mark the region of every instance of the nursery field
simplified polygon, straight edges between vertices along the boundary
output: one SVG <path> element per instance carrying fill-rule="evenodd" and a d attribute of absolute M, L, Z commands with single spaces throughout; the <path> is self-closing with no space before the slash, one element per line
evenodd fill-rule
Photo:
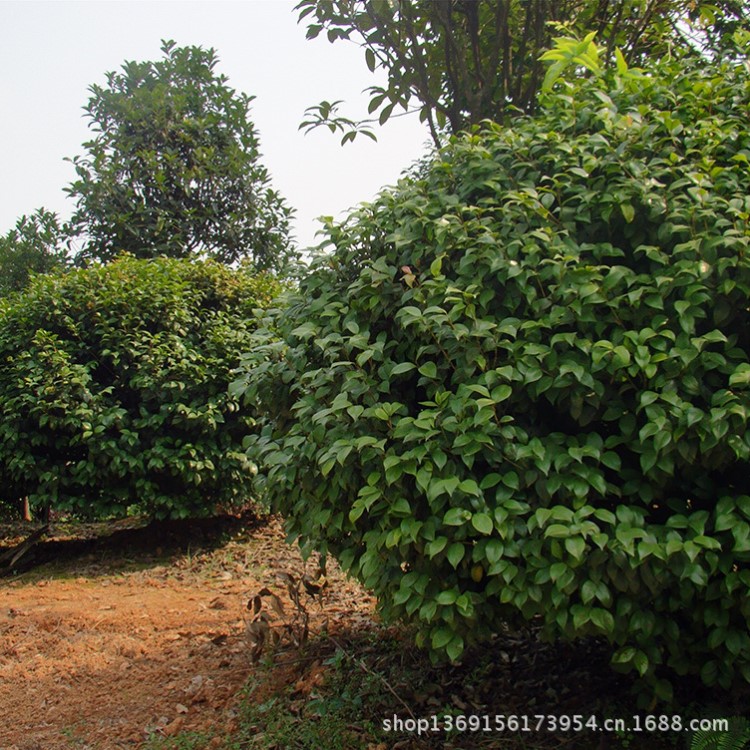
<path fill-rule="evenodd" d="M 0 523 L 0 621 L 0 750 L 481 750 L 624 749 L 748 750 L 750 743 L 750 166 L 750 4 L 651 0 L 555 2 L 376 3 L 369 0 L 299 0 L 294 9 L 309 38 L 357 41 L 370 71 L 387 74 L 387 84 L 369 87 L 368 118 L 351 120 L 334 100 L 307 107 L 300 130 L 328 129 L 345 144 L 412 109 L 428 129 L 432 146 L 374 198 L 339 218 L 323 215 L 315 249 L 297 245 L 294 208 L 273 186 L 249 112 L 255 96 L 230 87 L 215 50 L 162 40 L 160 60 L 126 63 L 90 89 L 85 111 L 92 137 L 70 161 L 78 177 L 65 191 L 76 205 L 69 221 L 41 207 L 0 238 Z M 294 163 L 322 195 L 329 175 L 349 189 L 348 177 Z M 330 556 L 302 556 L 291 540 Z M 45 519 L 43 529 L 17 519 Z"/>

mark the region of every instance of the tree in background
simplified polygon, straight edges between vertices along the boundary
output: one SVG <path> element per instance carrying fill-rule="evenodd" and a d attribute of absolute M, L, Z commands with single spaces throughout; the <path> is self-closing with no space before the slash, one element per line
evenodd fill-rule
<path fill-rule="evenodd" d="M 46 273 L 65 266 L 67 261 L 64 245 L 64 232 L 55 213 L 41 208 L 29 216 L 21 216 L 13 229 L 0 239 L 0 296 L 5 296 L 13 292 L 22 290 L 28 285 L 31 275 L 35 273 Z"/>
<path fill-rule="evenodd" d="M 437 146 L 440 142 L 439 133 L 447 128 L 452 134 L 486 119 L 501 122 L 514 113 L 532 113 L 545 72 L 539 55 L 550 46 L 553 34 L 561 29 L 572 35 L 593 31 L 606 45 L 610 60 L 615 47 L 620 48 L 628 64 L 642 64 L 647 57 L 658 57 L 672 48 L 721 50 L 720 41 L 735 32 L 738 24 L 747 21 L 746 4 L 735 0 L 719 0 L 711 5 L 688 0 L 546 0 L 531 2 L 508 0 L 303 0 L 298 5 L 300 20 L 308 19 L 307 38 L 315 38 L 325 30 L 330 41 L 351 40 L 363 46 L 369 70 L 385 69 L 388 75 L 387 85 L 370 87 L 369 113 L 376 116 L 381 125 L 397 111 L 417 107 Z M 308 118 L 301 127 L 313 128 L 321 125 L 343 132 L 342 144 L 361 134 L 374 137 L 368 120 L 356 122 L 338 115 L 338 102 L 324 102 L 308 109 Z"/>
<path fill-rule="evenodd" d="M 126 62 L 120 72 L 108 72 L 106 86 L 91 85 L 91 96 L 85 110 L 96 137 L 84 144 L 86 155 L 72 158 L 78 177 L 66 190 L 78 203 L 70 227 L 83 238 L 77 261 L 98 260 L 109 261 L 124 250 L 137 257 L 169 256 L 173 257 L 208 256 L 225 264 L 249 259 L 257 269 L 280 270 L 290 258 L 288 227 L 291 211 L 270 184 L 269 174 L 260 162 L 258 135 L 247 115 L 252 98 L 227 87 L 227 78 L 214 72 L 218 61 L 214 50 L 197 47 L 177 47 L 171 40 L 162 44 L 163 58 L 156 62 Z"/>

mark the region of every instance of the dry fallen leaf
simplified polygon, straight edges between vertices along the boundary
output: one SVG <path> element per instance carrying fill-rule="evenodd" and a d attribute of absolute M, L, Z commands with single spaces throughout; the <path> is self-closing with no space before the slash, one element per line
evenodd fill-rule
<path fill-rule="evenodd" d="M 180 732 L 184 723 L 184 717 L 178 716 L 171 722 L 164 727 L 161 731 L 162 735 L 169 737 L 174 736 Z"/>

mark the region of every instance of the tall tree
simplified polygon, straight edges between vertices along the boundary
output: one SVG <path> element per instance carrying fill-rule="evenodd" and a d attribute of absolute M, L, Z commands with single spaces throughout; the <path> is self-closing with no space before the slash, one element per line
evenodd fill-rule
<path fill-rule="evenodd" d="M 83 246 L 77 260 L 109 260 L 124 250 L 138 257 L 204 255 L 229 264 L 248 257 L 258 269 L 280 270 L 291 253 L 287 227 L 292 212 L 271 185 L 268 172 L 260 162 L 258 135 L 247 114 L 253 97 L 234 91 L 216 70 L 218 59 L 214 50 L 197 47 L 178 47 L 171 40 L 162 44 L 163 59 L 155 62 L 126 62 L 120 71 L 107 73 L 105 86 L 93 85 L 85 112 L 96 137 L 84 144 L 86 154 L 72 159 L 78 177 L 66 190 L 78 203 L 70 226 L 82 236 Z"/>
<path fill-rule="evenodd" d="M 0 237 L 0 297 L 24 289 L 28 284 L 32 274 L 46 273 L 65 266 L 67 262 L 63 230 L 56 214 L 41 207 L 29 216 L 21 216 L 14 227 L 4 236 Z"/>
<path fill-rule="evenodd" d="M 549 45 L 557 29 L 571 34 L 595 31 L 610 53 L 618 46 L 629 64 L 639 64 L 648 56 L 659 55 L 675 44 L 685 48 L 692 43 L 687 34 L 690 22 L 701 21 L 700 41 L 707 44 L 747 18 L 746 3 L 741 0 L 717 0 L 711 6 L 692 0 L 301 0 L 297 6 L 301 21 L 306 18 L 308 39 L 326 32 L 329 41 L 352 40 L 363 47 L 369 70 L 384 69 L 388 77 L 386 85 L 370 87 L 369 112 L 382 124 L 395 113 L 416 106 L 437 144 L 441 130 L 455 132 L 486 119 L 501 121 L 515 112 L 532 113 L 545 68 L 539 57 Z M 343 131 L 343 143 L 361 133 L 372 136 L 371 121 L 354 121 L 338 115 L 338 102 L 324 102 L 309 109 L 303 127 L 326 126 Z"/>

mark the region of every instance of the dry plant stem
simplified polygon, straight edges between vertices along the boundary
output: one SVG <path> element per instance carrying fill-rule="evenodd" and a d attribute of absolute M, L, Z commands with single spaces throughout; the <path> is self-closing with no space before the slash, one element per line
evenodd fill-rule
<path fill-rule="evenodd" d="M 282 667 L 309 662 L 313 662 L 319 660 L 318 654 L 304 657 L 299 657 L 282 661 L 278 661 L 272 666 L 278 667 Z"/>
<path fill-rule="evenodd" d="M 377 678 L 397 700 L 401 704 L 412 719 L 417 720 L 409 706 L 382 675 L 370 669 L 362 660 L 355 657 L 335 638 L 329 634 L 313 630 L 309 626 L 309 614 L 305 606 L 301 603 L 299 585 L 304 583 L 304 577 L 297 580 L 287 573 L 283 573 L 279 576 L 287 585 L 287 590 L 296 610 L 295 616 L 292 623 L 287 622 L 283 606 L 279 598 L 268 589 L 264 588 L 251 598 L 246 608 L 254 610 L 254 617 L 251 626 L 258 624 L 258 619 L 262 614 L 263 596 L 270 598 L 271 606 L 282 620 L 281 624 L 286 631 L 291 633 L 294 647 L 299 648 L 305 644 L 311 634 L 319 637 L 323 635 L 351 661 L 365 672 Z M 256 638 L 262 634 L 262 638 L 255 643 L 256 651 L 255 659 L 259 658 L 265 644 L 265 633 L 251 633 Z M 294 638 L 294 632 L 295 625 L 299 627 L 299 617 L 302 616 L 304 630 L 301 638 Z M 307 657 L 300 657 L 281 663 L 277 662 L 276 666 L 280 666 L 298 662 L 309 661 Z M 265 629 L 271 632 L 278 628 L 278 624 L 264 621 Z M 273 645 L 278 645 L 279 640 Z"/>

